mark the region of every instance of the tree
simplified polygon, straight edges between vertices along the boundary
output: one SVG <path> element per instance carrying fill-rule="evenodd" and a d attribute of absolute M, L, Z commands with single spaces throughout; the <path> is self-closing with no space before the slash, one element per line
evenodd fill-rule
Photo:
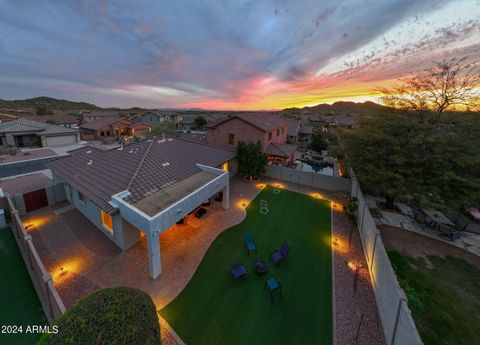
<path fill-rule="evenodd" d="M 237 151 L 238 169 L 241 174 L 251 179 L 256 178 L 262 174 L 266 172 L 267 164 L 267 154 L 264 153 L 260 140 L 255 143 L 251 142 L 247 143 L 239 141 L 237 147 Z"/>
<path fill-rule="evenodd" d="M 201 115 L 199 115 L 195 118 L 193 127 L 196 129 L 203 130 L 204 126 L 207 124 L 207 120 Z"/>
<path fill-rule="evenodd" d="M 394 200 L 398 199 L 408 203 L 415 202 L 428 207 L 443 208 L 454 210 L 460 209 L 480 203 L 480 135 L 480 117 L 475 114 L 465 113 L 461 116 L 452 114 L 424 113 L 396 113 L 394 114 L 373 116 L 360 121 L 360 127 L 354 131 L 345 131 L 343 137 L 349 158 L 359 180 L 364 186 L 386 197 L 388 207 L 392 208 Z"/>
<path fill-rule="evenodd" d="M 39 115 L 48 115 L 53 114 L 53 111 L 44 106 L 40 106 L 36 107 L 36 114 Z"/>
<path fill-rule="evenodd" d="M 433 111 L 441 113 L 448 110 L 455 110 L 459 108 L 463 108 L 470 110 L 478 108 L 480 104 L 480 95 L 479 91 L 480 79 L 480 61 L 470 63 L 466 63 L 466 58 L 445 60 L 441 62 L 434 62 L 434 67 L 418 73 L 410 77 L 399 80 L 404 84 L 390 89 L 380 89 L 383 95 L 382 100 L 385 105 L 404 110 L 423 111 Z"/>
<path fill-rule="evenodd" d="M 313 134 L 312 139 L 310 146 L 310 149 L 319 152 L 326 149 L 328 145 L 322 134 L 319 132 L 317 132 Z"/>
<path fill-rule="evenodd" d="M 87 296 L 80 299 L 63 315 L 54 323 L 58 328 L 58 334 L 44 334 L 38 343 L 40 345 L 107 344 L 142 344 L 157 345 L 161 343 L 159 323 L 155 305 L 149 295 L 137 289 L 120 287 L 98 290 Z"/>

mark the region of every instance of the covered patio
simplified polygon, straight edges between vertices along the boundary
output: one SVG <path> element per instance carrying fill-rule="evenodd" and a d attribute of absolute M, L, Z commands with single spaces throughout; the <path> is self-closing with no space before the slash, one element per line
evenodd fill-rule
<path fill-rule="evenodd" d="M 158 308 L 162 308 L 182 290 L 194 273 L 209 246 L 222 231 L 242 221 L 245 216 L 244 206 L 259 192 L 255 185 L 245 183 L 235 177 L 230 183 L 230 200 L 233 206 L 225 210 L 223 202 L 212 201 L 210 205 L 204 207 L 208 212 L 201 218 L 196 218 L 193 214 L 186 216 L 184 224 L 173 224 L 163 230 L 159 236 L 159 249 L 161 248 L 162 273 L 154 281 L 149 277 L 148 254 L 148 236 L 142 236 L 140 242 L 123 252 L 77 210 L 68 208 L 68 202 L 32 212 L 22 220 L 31 235 L 47 270 L 51 273 L 55 284 L 67 308 L 79 298 L 99 288 L 109 287 L 122 285 L 141 289 L 149 293 Z"/>

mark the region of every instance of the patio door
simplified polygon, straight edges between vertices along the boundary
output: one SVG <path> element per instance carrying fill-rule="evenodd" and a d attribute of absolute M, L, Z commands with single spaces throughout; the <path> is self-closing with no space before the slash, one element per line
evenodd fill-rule
<path fill-rule="evenodd" d="M 45 189 L 39 189 L 41 190 L 34 191 L 23 195 L 24 202 L 25 204 L 26 212 L 29 212 L 43 207 L 48 206 L 48 201 Z"/>

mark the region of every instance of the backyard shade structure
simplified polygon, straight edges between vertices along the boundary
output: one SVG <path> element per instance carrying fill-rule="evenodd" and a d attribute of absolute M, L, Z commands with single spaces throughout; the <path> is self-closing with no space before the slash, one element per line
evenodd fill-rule
<path fill-rule="evenodd" d="M 229 173 L 217 167 L 235 158 L 235 152 L 224 149 L 180 139 L 161 136 L 109 150 L 104 150 L 88 147 L 72 151 L 70 156 L 49 162 L 46 165 L 51 169 L 55 179 L 65 184 L 67 199 L 83 194 L 81 202 L 76 201 L 75 206 L 93 222 L 99 218 L 98 213 L 102 214 L 102 222 L 97 221 L 96 225 L 116 242 L 118 236 L 128 239 L 132 237 L 129 233 L 122 234 L 124 224 L 133 229 L 127 231 L 137 233 L 135 240 L 139 241 L 138 231 L 145 233 L 147 239 L 150 277 L 155 278 L 161 273 L 159 235 L 217 193 L 223 191 L 223 208 L 229 208 Z M 103 219 L 109 219 L 109 215 L 112 219 L 107 233 Z M 114 227 L 120 227 L 119 235 Z M 92 215 L 92 209 L 98 210 Z"/>

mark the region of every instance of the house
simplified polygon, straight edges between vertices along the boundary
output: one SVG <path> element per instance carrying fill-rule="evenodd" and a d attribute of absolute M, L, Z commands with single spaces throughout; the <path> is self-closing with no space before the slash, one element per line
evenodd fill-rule
<path fill-rule="evenodd" d="M 298 142 L 298 138 L 299 132 L 301 125 L 301 121 L 297 119 L 289 117 L 283 117 L 283 118 L 287 123 L 287 142 L 292 144 Z"/>
<path fill-rule="evenodd" d="M 97 140 L 117 138 L 121 136 L 143 137 L 147 135 L 151 130 L 150 126 L 146 124 L 116 117 L 106 117 L 97 120 L 89 121 L 80 125 L 83 140 Z"/>
<path fill-rule="evenodd" d="M 8 122 L 0 123 L 0 145 L 4 147 L 33 147 L 38 146 L 45 147 L 64 146 L 74 144 L 80 141 L 80 131 L 76 129 L 53 125 L 43 122 L 33 121 L 25 118 L 22 118 Z"/>
<path fill-rule="evenodd" d="M 192 132 L 188 133 L 184 133 L 179 137 L 185 140 L 188 140 L 201 143 L 207 143 L 207 135 L 203 132 Z"/>
<path fill-rule="evenodd" d="M 177 128 L 185 131 L 189 131 L 193 129 L 195 121 L 195 118 L 198 116 L 196 115 L 186 115 L 182 117 L 182 119 L 177 126 Z"/>
<path fill-rule="evenodd" d="M 222 202 L 225 209 L 229 208 L 229 177 L 236 174 L 235 154 L 233 151 L 177 138 L 155 137 L 109 150 L 104 150 L 93 147 L 87 147 L 71 151 L 71 155 L 48 162 L 46 165 L 52 172 L 54 183 L 63 184 L 66 198 L 102 232 L 124 251 L 140 240 L 143 233 L 146 237 L 147 242 L 149 274 L 154 280 L 161 272 L 159 235 L 181 220 L 207 200 L 222 192 Z"/>
<path fill-rule="evenodd" d="M 54 114 L 52 115 L 43 115 L 29 116 L 29 119 L 36 121 L 48 123 L 57 125 L 69 128 L 78 128 L 79 119 L 75 117 L 75 116 L 67 114 Z"/>
<path fill-rule="evenodd" d="M 90 112 L 82 114 L 82 118 L 81 122 L 82 124 L 87 122 L 108 118 L 118 118 L 120 117 L 118 113 L 116 112 Z"/>
<path fill-rule="evenodd" d="M 0 113 L 0 123 L 16 120 L 17 118 L 16 116 L 8 114 Z"/>
<path fill-rule="evenodd" d="M 260 141 L 264 151 L 272 143 L 286 143 L 288 126 L 284 118 L 266 113 L 257 113 L 253 114 L 236 115 L 222 119 L 207 125 L 207 144 L 234 149 L 239 141 L 248 142 L 255 142 Z"/>
<path fill-rule="evenodd" d="M 295 158 L 295 152 L 297 148 L 297 145 L 293 144 L 270 143 L 270 144 L 265 151 L 268 155 L 268 163 L 270 164 L 288 166 L 294 162 Z"/>
<path fill-rule="evenodd" d="M 309 125 L 303 125 L 303 123 L 299 130 L 298 137 L 298 142 L 302 148 L 307 148 L 309 144 L 310 144 L 312 140 L 313 130 L 313 126 Z"/>
<path fill-rule="evenodd" d="M 177 125 L 182 121 L 182 115 L 175 113 L 171 111 L 148 111 L 146 113 L 132 117 L 131 120 L 138 122 L 142 122 L 147 124 L 152 127 L 157 127 L 163 125 L 167 123 L 171 123 Z"/>

